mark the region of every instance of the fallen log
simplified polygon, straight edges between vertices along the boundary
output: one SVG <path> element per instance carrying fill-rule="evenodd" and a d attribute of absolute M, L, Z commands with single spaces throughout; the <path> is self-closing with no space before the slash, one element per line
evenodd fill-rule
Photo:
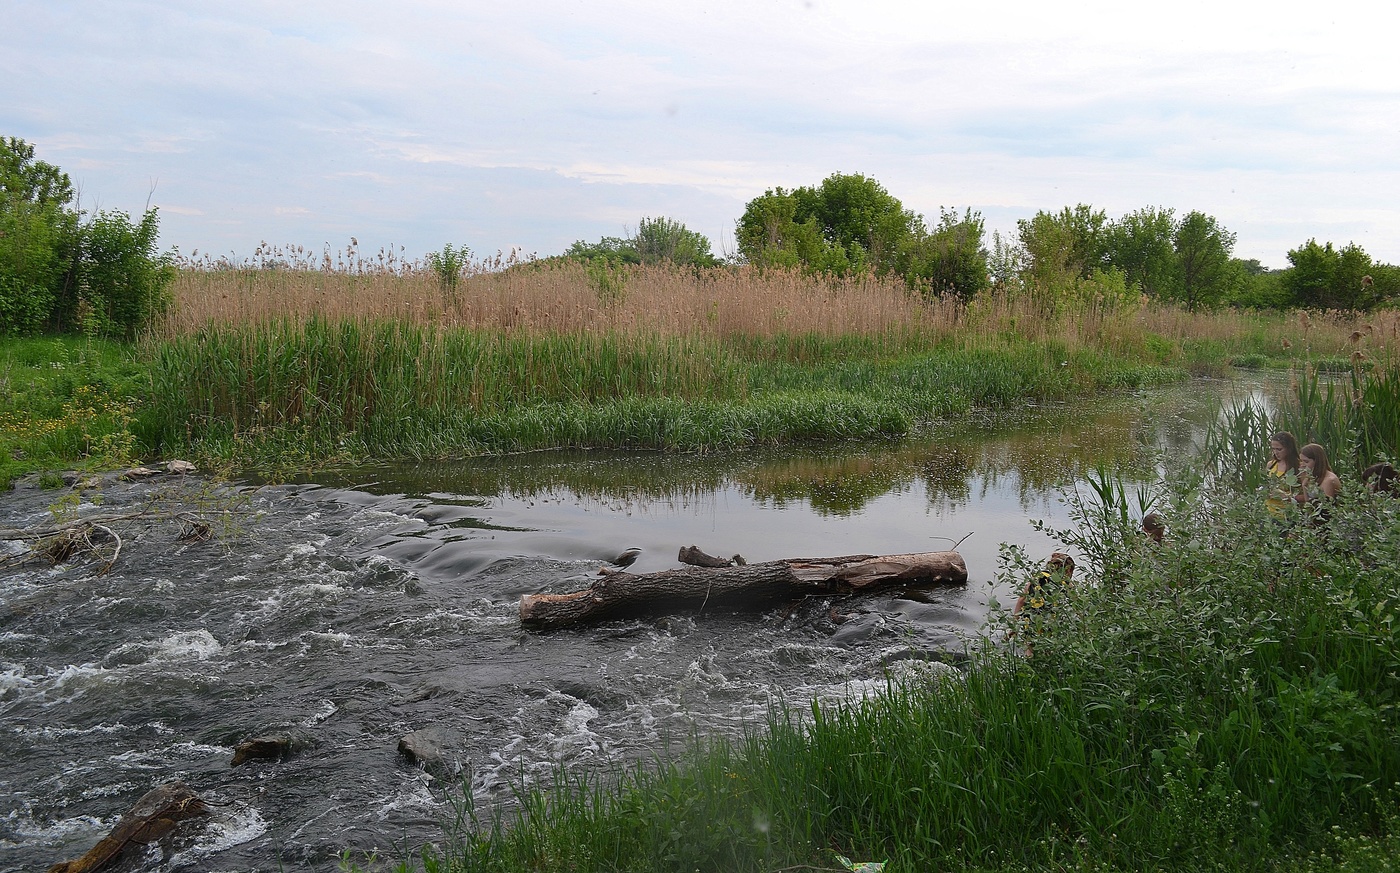
<path fill-rule="evenodd" d="M 847 593 L 906 583 L 967 582 L 967 569 L 962 557 L 955 550 L 886 556 L 857 555 L 829 558 L 797 558 L 743 565 L 710 568 L 693 566 L 647 574 L 613 572 L 592 583 L 587 589 L 564 594 L 534 594 L 522 596 L 519 609 L 522 626 L 538 630 L 548 630 L 642 613 L 664 611 L 673 613 L 694 608 L 756 606 L 808 596 Z"/>

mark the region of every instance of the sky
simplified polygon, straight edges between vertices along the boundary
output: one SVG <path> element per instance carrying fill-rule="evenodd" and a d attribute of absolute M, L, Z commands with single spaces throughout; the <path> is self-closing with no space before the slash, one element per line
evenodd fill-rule
<path fill-rule="evenodd" d="M 260 243 L 340 248 L 354 238 L 364 252 L 394 246 L 411 259 L 452 242 L 478 253 L 559 254 L 574 240 L 627 235 L 642 217 L 668 216 L 709 237 L 717 253 L 733 253 L 733 229 L 747 202 L 773 186 L 815 185 L 833 173 L 863 173 L 933 222 L 944 208 L 977 210 L 992 230 L 1014 237 L 1017 219 L 1085 202 L 1115 217 L 1148 205 L 1210 213 L 1237 236 L 1236 256 L 1286 267 L 1286 252 L 1309 240 L 1359 244 L 1377 260 L 1400 264 L 1400 4 L 1380 2 L 1004 2 L 853 0 L 753 0 L 688 4 L 612 0 L 325 2 L 0 0 L 0 136 L 19 136 L 72 176 L 86 209 L 160 210 L 163 246 L 242 258 Z"/>

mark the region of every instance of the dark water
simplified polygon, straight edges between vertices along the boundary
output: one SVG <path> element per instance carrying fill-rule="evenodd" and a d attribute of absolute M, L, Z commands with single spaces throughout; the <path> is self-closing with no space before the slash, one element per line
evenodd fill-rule
<path fill-rule="evenodd" d="M 335 870 L 341 852 L 387 854 L 440 837 L 446 788 L 465 785 L 480 803 L 509 802 L 512 786 L 548 778 L 555 767 L 602 770 L 657 754 L 693 733 L 734 734 L 761 724 L 773 704 L 845 699 L 881 686 L 891 665 L 907 671 L 981 633 L 993 596 L 998 544 L 1017 543 L 1040 555 L 1055 546 L 1027 520 L 1065 521 L 1060 496 L 1091 466 L 1106 465 L 1150 478 L 1152 451 L 1190 452 L 1226 384 L 1198 382 L 1165 390 L 949 423 L 918 443 L 696 456 L 549 453 L 490 460 L 345 470 L 299 485 L 215 487 L 195 479 L 107 485 L 67 508 L 82 515 L 148 514 L 111 525 L 124 537 L 121 558 L 106 576 L 91 562 L 0 569 L 0 871 L 36 870 L 87 851 L 144 791 L 182 778 L 212 804 L 213 816 L 122 869 L 152 871 Z M 521 631 L 516 612 L 521 594 L 586 587 L 600 563 L 630 545 L 643 549 L 635 573 L 673 568 L 680 545 L 750 559 L 937 550 L 959 541 L 972 577 L 966 586 L 908 589 L 749 614 L 716 611 L 627 621 L 543 635 Z M 64 493 L 23 486 L 3 498 L 0 528 L 41 525 Z M 235 744 L 264 732 L 289 734 L 300 749 L 288 760 L 230 766 Z M 438 730 L 448 765 L 434 774 L 407 763 L 395 750 L 400 736 L 425 728 Z M 215 522 L 211 540 L 181 543 L 177 511 L 198 511 Z"/>

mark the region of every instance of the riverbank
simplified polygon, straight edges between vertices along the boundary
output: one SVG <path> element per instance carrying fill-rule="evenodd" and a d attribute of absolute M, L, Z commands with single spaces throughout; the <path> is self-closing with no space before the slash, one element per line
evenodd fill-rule
<path fill-rule="evenodd" d="M 1171 533 L 1162 547 L 1147 546 L 1097 504 L 1071 498 L 1079 525 L 1056 533 L 1100 584 L 1079 584 L 1029 658 L 991 639 L 958 676 L 891 673 L 887 693 L 849 704 L 778 713 L 743 742 L 704 742 L 683 759 L 615 774 L 558 773 L 550 788 L 523 787 L 518 817 L 464 805 L 446 843 L 402 864 L 398 870 L 840 870 L 834 856 L 889 861 L 890 870 L 1385 870 L 1400 850 L 1400 722 L 1395 709 L 1400 652 L 1400 603 L 1393 557 L 1400 534 L 1400 511 L 1394 499 L 1352 490 L 1321 527 L 1291 516 L 1286 537 L 1255 494 L 1192 485 L 1182 476 L 1160 495 Z M 1005 571 L 1023 575 L 1033 566 L 1013 555 Z"/>
<path fill-rule="evenodd" d="M 276 298 L 265 286 L 303 278 L 259 270 L 221 293 L 246 294 L 227 310 L 246 317 L 192 324 L 190 288 L 162 330 L 134 345 L 75 339 L 6 340 L 0 348 L 6 391 L 0 398 L 0 479 L 28 472 L 110 468 L 152 457 L 188 457 L 205 469 L 281 475 L 370 459 L 466 457 L 565 447 L 700 451 L 762 445 L 902 438 L 941 418 L 1028 402 L 1063 400 L 1247 367 L 1291 367 L 1310 361 L 1347 363 L 1353 322 L 1321 314 L 1303 321 L 1225 313 L 1207 315 L 1149 306 L 1107 308 L 1091 302 L 1045 311 L 1030 301 L 991 297 L 966 304 L 914 305 L 899 289 L 783 284 L 720 286 L 697 281 L 668 293 L 712 294 L 708 318 L 662 322 L 643 331 L 627 306 L 576 308 L 574 321 L 538 325 L 572 298 L 547 283 L 516 287 L 521 325 L 501 324 L 484 291 L 473 299 L 485 314 L 474 320 L 420 302 L 399 319 L 354 318 L 337 307 L 298 316 L 306 300 L 286 288 L 284 310 L 254 307 Z M 771 293 L 766 310 L 744 296 L 747 332 L 736 321 L 740 294 Z M 378 292 L 390 304 L 413 276 Z M 782 330 L 797 314 L 804 334 Z M 871 307 L 863 310 L 849 298 L 858 293 Z M 1384 322 L 1375 342 L 1388 341 Z"/>

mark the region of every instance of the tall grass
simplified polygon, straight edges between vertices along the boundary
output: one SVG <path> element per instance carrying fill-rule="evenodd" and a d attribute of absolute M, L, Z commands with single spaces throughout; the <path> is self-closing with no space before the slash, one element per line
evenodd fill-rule
<path fill-rule="evenodd" d="M 1050 307 L 1037 300 L 988 293 L 967 304 L 951 299 L 925 300 L 898 283 L 867 277 L 820 279 L 794 272 L 728 267 L 700 271 L 666 266 L 618 267 L 602 283 L 586 266 L 568 261 L 520 262 L 498 258 L 462 266 L 449 294 L 432 264 L 406 262 L 392 251 L 365 258 L 354 245 L 332 253 L 262 247 L 250 261 L 190 260 L 183 265 L 168 318 L 152 338 L 154 411 L 142 436 L 157 450 L 189 452 L 259 466 L 289 452 L 298 464 L 369 455 L 423 457 L 571 446 L 706 448 L 773 442 L 897 436 L 949 412 L 1156 383 L 1189 372 L 1221 372 L 1231 354 L 1260 355 L 1266 346 L 1280 362 L 1299 352 L 1341 354 L 1352 326 L 1339 316 L 1318 314 L 1307 323 L 1095 300 Z M 1383 322 L 1374 342 L 1383 342 L 1395 328 Z"/>
<path fill-rule="evenodd" d="M 1090 349 L 1069 350 L 1058 344 L 1003 343 L 997 348 L 923 351 L 924 342 L 901 335 L 833 338 L 749 337 L 740 342 L 690 335 L 489 332 L 396 322 L 328 322 L 315 317 L 305 323 L 271 322 L 239 327 L 208 327 L 154 344 L 151 355 L 155 404 L 144 436 L 154 446 L 261 465 L 290 449 L 294 463 L 354 456 L 430 457 L 580 446 L 687 449 L 899 436 L 948 413 L 1162 382 L 1177 377 L 1179 370 L 1128 361 Z"/>
<path fill-rule="evenodd" d="M 446 293 L 432 264 L 406 261 L 391 249 L 368 258 L 353 245 L 339 250 L 314 251 L 261 247 L 249 260 L 186 259 L 173 289 L 174 302 L 159 335 L 187 335 L 211 325 L 243 325 L 320 317 L 333 322 L 398 320 L 486 330 L 564 333 L 699 335 L 723 338 L 885 336 L 898 335 L 933 346 L 953 341 L 983 348 L 1001 339 L 1060 342 L 1071 348 L 1090 347 L 1158 362 L 1184 354 L 1206 363 L 1229 354 L 1303 360 L 1349 354 L 1349 338 L 1359 330 L 1372 345 L 1395 344 L 1400 317 L 1376 315 L 1369 323 L 1341 313 L 1311 313 L 1305 322 L 1281 313 L 1193 312 L 1171 306 L 1090 300 L 1052 307 L 1030 296 L 985 293 L 966 305 L 952 298 L 925 300 L 898 281 L 870 277 L 822 278 L 799 273 L 737 266 L 700 270 L 663 265 L 621 267 L 604 290 L 585 265 L 570 261 L 524 262 L 502 257 L 466 264 L 452 293 Z"/>

